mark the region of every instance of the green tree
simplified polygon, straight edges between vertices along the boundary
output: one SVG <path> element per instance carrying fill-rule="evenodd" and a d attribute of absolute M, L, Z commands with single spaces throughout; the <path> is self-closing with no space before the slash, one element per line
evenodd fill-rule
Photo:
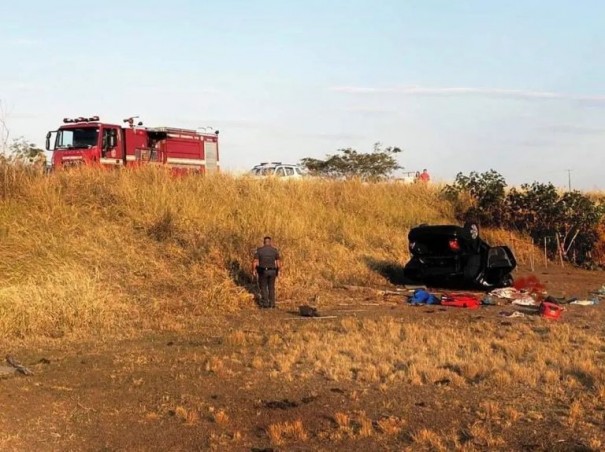
<path fill-rule="evenodd" d="M 13 141 L 8 148 L 8 159 L 22 164 L 38 164 L 45 163 L 46 157 L 43 149 L 30 142 L 23 137 L 13 139 Z"/>
<path fill-rule="evenodd" d="M 461 212 L 461 219 L 472 219 L 485 225 L 500 226 L 506 222 L 507 211 L 506 200 L 506 182 L 503 176 L 493 169 L 483 173 L 472 172 L 467 176 L 462 173 L 458 173 L 453 185 L 449 185 L 444 188 L 445 195 L 452 201 L 457 201 L 463 194 L 470 197 L 472 201 L 472 206 L 464 212 Z"/>
<path fill-rule="evenodd" d="M 590 264 L 597 239 L 599 225 L 605 213 L 605 205 L 577 191 L 561 193 L 554 185 L 536 182 L 512 189 L 507 193 L 505 179 L 494 170 L 480 174 L 473 172 L 466 176 L 459 172 L 453 185 L 445 186 L 444 191 L 447 197 L 454 202 L 458 210 L 457 215 L 462 219 L 473 219 L 485 225 L 502 227 L 526 233 L 538 244 L 542 245 L 545 240 L 551 255 L 561 254 L 565 259 L 578 264 Z M 471 202 L 466 204 L 459 201 L 470 198 Z"/>
<path fill-rule="evenodd" d="M 395 171 L 401 168 L 394 155 L 403 151 L 397 147 L 392 147 L 382 148 L 381 143 L 376 143 L 372 152 L 368 153 L 362 153 L 350 148 L 342 149 L 338 150 L 336 154 L 327 156 L 324 160 L 312 158 L 305 158 L 301 159 L 301 163 L 313 175 L 334 178 L 343 178 L 347 179 L 358 178 L 363 180 L 374 181 L 386 179 Z"/>
<path fill-rule="evenodd" d="M 603 207 L 599 204 L 585 195 L 577 191 L 561 193 L 550 183 L 535 183 L 522 185 L 520 190 L 514 189 L 508 194 L 512 220 L 512 225 L 517 229 L 531 235 L 535 242 L 542 243 L 546 240 L 551 253 L 561 253 L 565 259 L 579 263 L 583 263 L 590 259 L 592 250 L 596 241 L 597 229 L 603 215 Z"/>

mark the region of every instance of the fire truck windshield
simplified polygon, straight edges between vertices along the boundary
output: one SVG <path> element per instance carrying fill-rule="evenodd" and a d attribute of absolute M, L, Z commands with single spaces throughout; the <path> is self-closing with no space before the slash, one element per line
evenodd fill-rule
<path fill-rule="evenodd" d="M 65 149 L 88 148 L 98 145 L 97 144 L 99 129 L 94 127 L 88 127 L 84 128 L 72 128 L 59 130 L 56 138 L 55 149 Z"/>

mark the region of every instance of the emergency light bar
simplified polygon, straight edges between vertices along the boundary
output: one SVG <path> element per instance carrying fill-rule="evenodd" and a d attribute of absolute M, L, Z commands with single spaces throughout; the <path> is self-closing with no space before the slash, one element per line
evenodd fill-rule
<path fill-rule="evenodd" d="M 95 122 L 100 120 L 99 116 L 94 116 L 87 118 L 83 117 L 73 118 L 64 118 L 63 121 L 65 123 L 70 123 L 91 122 Z"/>

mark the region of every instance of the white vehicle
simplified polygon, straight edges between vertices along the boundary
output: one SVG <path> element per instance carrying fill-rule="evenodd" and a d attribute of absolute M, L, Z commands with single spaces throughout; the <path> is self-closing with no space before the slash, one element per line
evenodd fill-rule
<path fill-rule="evenodd" d="M 266 162 L 256 165 L 250 172 L 253 176 L 260 177 L 277 177 L 287 179 L 299 179 L 305 177 L 307 174 L 305 170 L 301 165 L 278 162 Z"/>

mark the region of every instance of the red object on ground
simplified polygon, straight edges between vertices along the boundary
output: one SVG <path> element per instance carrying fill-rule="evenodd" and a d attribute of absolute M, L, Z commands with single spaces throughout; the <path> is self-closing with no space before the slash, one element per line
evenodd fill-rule
<path fill-rule="evenodd" d="M 562 312 L 564 308 L 556 304 L 548 302 L 541 302 L 539 309 L 540 316 L 544 318 L 556 320 L 559 319 Z"/>
<path fill-rule="evenodd" d="M 544 291 L 545 287 L 535 275 L 530 275 L 524 277 L 516 278 L 514 284 L 514 288 L 520 291 L 523 290 L 529 293 L 540 293 Z"/>
<path fill-rule="evenodd" d="M 446 306 L 466 308 L 471 309 L 475 309 L 480 307 L 481 303 L 479 299 L 473 295 L 469 294 L 444 294 L 441 301 L 441 305 Z"/>

